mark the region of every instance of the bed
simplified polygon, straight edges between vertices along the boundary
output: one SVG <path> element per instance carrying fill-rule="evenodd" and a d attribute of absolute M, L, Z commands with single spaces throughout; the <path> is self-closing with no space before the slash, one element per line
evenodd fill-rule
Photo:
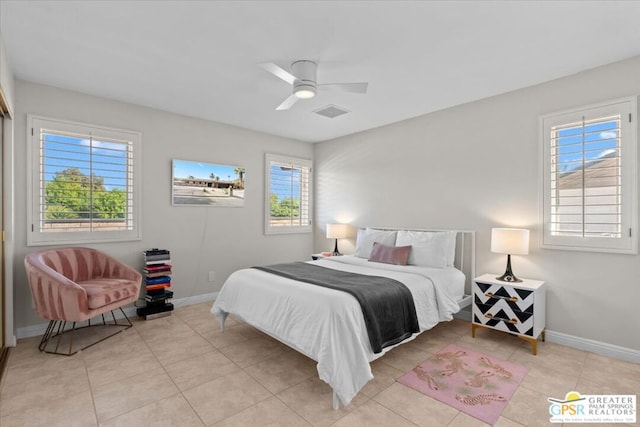
<path fill-rule="evenodd" d="M 337 409 L 340 403 L 347 405 L 364 385 L 373 378 L 369 364 L 396 346 L 409 341 L 440 322 L 451 320 L 456 312 L 470 304 L 470 280 L 474 277 L 475 261 L 475 235 L 473 231 L 444 230 L 402 230 L 386 228 L 368 228 L 359 230 L 354 254 L 325 258 L 304 263 L 343 273 L 387 278 L 403 283 L 412 295 L 419 329 L 402 341 L 374 352 L 363 314 L 363 309 L 356 298 L 342 291 L 313 285 L 255 268 L 242 269 L 231 274 L 224 284 L 210 311 L 218 317 L 223 331 L 226 317 L 230 314 L 247 323 L 316 361 L 319 377 L 333 388 L 333 407 Z M 407 265 L 398 265 L 383 257 L 381 263 L 377 252 L 395 253 L 408 246 L 412 247 L 406 259 Z"/>

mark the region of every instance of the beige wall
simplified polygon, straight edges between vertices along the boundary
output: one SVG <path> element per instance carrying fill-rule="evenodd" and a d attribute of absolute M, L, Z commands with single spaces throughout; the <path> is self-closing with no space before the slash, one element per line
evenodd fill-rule
<path fill-rule="evenodd" d="M 330 250 L 332 242 L 324 237 L 324 224 L 335 221 L 347 221 L 359 226 L 399 226 L 472 229 L 477 231 L 477 273 L 503 273 L 506 256 L 489 252 L 491 227 L 508 226 L 531 228 L 532 241 L 529 256 L 512 256 L 513 270 L 519 276 L 547 281 L 547 328 L 561 336 L 575 337 L 584 342 L 591 340 L 631 350 L 631 355 L 640 361 L 640 335 L 637 331 L 640 320 L 640 256 L 549 250 L 540 249 L 538 242 L 541 180 L 539 115 L 597 102 L 640 94 L 640 56 L 536 86 L 467 104 L 365 132 L 314 145 L 317 189 L 315 251 Z M 350 242 L 340 242 L 342 252 L 348 252 Z"/>
<path fill-rule="evenodd" d="M 11 69 L 9 59 L 1 37 L 0 38 L 0 87 L 2 88 L 2 92 L 9 109 L 10 115 L 13 115 L 14 107 L 14 80 L 13 73 Z"/>
<path fill-rule="evenodd" d="M 27 113 L 142 132 L 143 176 L 142 215 L 143 241 L 91 245 L 137 267 L 142 267 L 142 250 L 154 247 L 170 249 L 174 266 L 173 283 L 174 299 L 181 299 L 216 292 L 230 273 L 239 268 L 266 263 L 307 259 L 312 250 L 312 234 L 265 236 L 263 232 L 264 182 L 264 161 L 266 152 L 311 158 L 314 150 L 309 144 L 207 121 L 195 119 L 46 86 L 16 81 L 15 154 L 16 171 L 15 182 L 15 311 L 17 328 L 25 328 L 42 322 L 34 312 L 22 262 L 26 253 L 40 248 L 26 246 L 26 121 Z M 245 205 L 241 208 L 171 207 L 171 162 L 172 158 L 245 166 L 247 180 Z M 215 271 L 216 281 L 208 282 L 208 271 Z"/>

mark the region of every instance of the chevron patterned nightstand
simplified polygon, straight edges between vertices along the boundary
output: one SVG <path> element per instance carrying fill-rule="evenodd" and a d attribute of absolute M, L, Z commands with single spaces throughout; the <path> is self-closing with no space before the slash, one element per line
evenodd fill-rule
<path fill-rule="evenodd" d="M 543 281 L 525 279 L 521 282 L 505 282 L 496 279 L 497 274 L 485 274 L 474 279 L 473 288 L 473 310 L 472 337 L 475 337 L 476 328 L 489 328 L 511 333 L 528 342 L 532 345 L 532 354 L 537 355 L 537 341 L 539 337 L 544 341 L 546 288 Z"/>

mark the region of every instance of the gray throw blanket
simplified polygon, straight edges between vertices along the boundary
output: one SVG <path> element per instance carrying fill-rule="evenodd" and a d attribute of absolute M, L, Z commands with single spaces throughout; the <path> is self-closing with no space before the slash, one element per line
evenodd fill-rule
<path fill-rule="evenodd" d="M 419 332 L 418 322 L 413 299 L 410 290 L 399 281 L 385 277 L 365 275 L 341 271 L 301 262 L 295 262 L 266 266 L 258 266 L 254 268 L 291 279 L 346 292 L 355 297 L 361 306 L 370 342 L 374 353 L 380 353 L 384 347 L 399 343 L 413 334 Z"/>

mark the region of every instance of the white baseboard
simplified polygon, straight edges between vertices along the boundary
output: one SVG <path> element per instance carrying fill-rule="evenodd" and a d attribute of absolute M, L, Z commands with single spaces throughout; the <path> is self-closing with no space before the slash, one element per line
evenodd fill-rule
<path fill-rule="evenodd" d="M 174 307 L 179 307 L 197 304 L 207 302 L 212 302 L 218 297 L 218 292 L 211 293 L 199 295 L 183 298 L 173 300 Z"/>
<path fill-rule="evenodd" d="M 218 294 L 218 292 L 206 294 L 171 300 L 175 308 L 206 302 L 210 302 L 214 301 Z M 49 322 L 18 328 L 17 331 L 17 338 L 20 339 L 43 335 L 45 332 Z M 137 316 L 136 307 L 132 306 L 127 307 L 122 309 L 127 316 L 133 317 Z M 122 316 L 118 316 L 119 311 L 115 312 L 117 318 L 122 318 Z M 14 337 L 14 346 L 16 345 Z"/>
<path fill-rule="evenodd" d="M 553 331 L 547 330 L 545 332 L 546 341 L 555 343 L 605 356 L 634 363 L 640 363 L 640 351 L 601 342 Z M 471 312 L 464 309 L 454 314 L 454 318 L 471 322 Z"/>
<path fill-rule="evenodd" d="M 628 348 L 574 336 L 558 332 L 546 330 L 545 335 L 547 341 L 590 352 L 597 354 L 614 358 L 634 363 L 640 364 L 640 351 Z"/>
<path fill-rule="evenodd" d="M 24 327 L 19 327 L 17 330 L 17 339 L 21 339 L 26 338 L 43 335 L 45 332 L 48 325 L 48 321 L 47 323 L 41 323 Z"/>

